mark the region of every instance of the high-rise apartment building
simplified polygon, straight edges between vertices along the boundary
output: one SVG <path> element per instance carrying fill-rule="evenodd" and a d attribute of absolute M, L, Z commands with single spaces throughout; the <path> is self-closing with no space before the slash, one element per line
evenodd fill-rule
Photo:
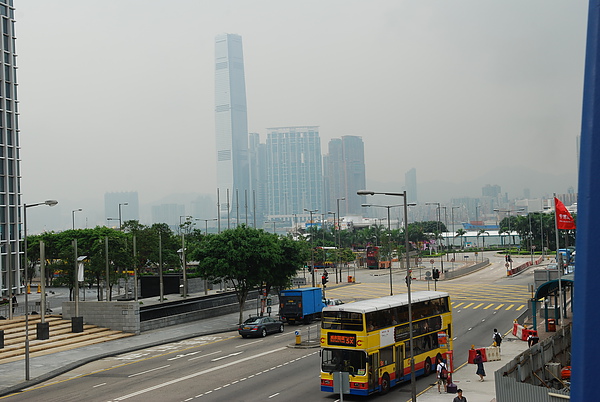
<path fill-rule="evenodd" d="M 3 67 L 0 71 L 0 121 L 0 224 L 2 247 L 0 248 L 1 262 L 0 289 L 3 289 L 2 294 L 6 296 L 12 293 L 20 293 L 21 274 L 19 254 L 20 250 L 19 235 L 19 224 L 21 216 L 19 209 L 21 203 L 20 174 L 20 147 L 18 123 L 18 107 L 16 73 L 15 26 L 13 0 L 0 1 L 0 12 L 2 35 L 1 47 Z"/>
<path fill-rule="evenodd" d="M 344 198 L 344 201 L 339 203 L 340 211 L 340 215 L 360 215 L 362 211 L 361 204 L 365 202 L 365 197 L 356 195 L 358 190 L 362 190 L 366 188 L 366 172 L 364 160 L 364 144 L 361 137 L 355 136 L 343 136 L 339 139 L 331 139 L 328 145 L 328 154 L 324 158 L 324 172 L 326 183 L 327 204 L 325 206 L 328 211 L 336 211 L 338 200 Z"/>
<path fill-rule="evenodd" d="M 244 199 L 245 195 L 250 193 L 250 184 L 248 154 L 248 142 L 247 111 L 245 81 L 242 40 L 241 36 L 234 34 L 223 34 L 216 37 L 215 46 L 215 116 L 217 159 L 217 185 L 219 192 L 219 201 L 220 217 L 228 216 L 234 205 Z"/>
<path fill-rule="evenodd" d="M 417 185 L 416 170 L 417 169 L 413 168 L 405 173 L 405 183 L 407 202 L 410 203 L 418 203 L 417 189 Z"/>
<path fill-rule="evenodd" d="M 305 215 L 304 209 L 313 210 L 319 210 L 319 213 L 323 213 L 323 180 L 321 147 L 318 126 L 300 126 L 296 127 L 280 127 L 267 129 L 266 152 L 267 176 L 268 220 L 292 220 L 293 215 Z"/>

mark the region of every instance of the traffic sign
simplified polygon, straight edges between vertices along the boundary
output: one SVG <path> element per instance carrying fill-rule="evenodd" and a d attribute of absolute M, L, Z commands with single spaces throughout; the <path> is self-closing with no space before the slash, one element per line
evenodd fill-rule
<path fill-rule="evenodd" d="M 432 264 L 434 264 L 435 261 L 433 260 L 435 259 L 431 259 L 430 262 Z"/>

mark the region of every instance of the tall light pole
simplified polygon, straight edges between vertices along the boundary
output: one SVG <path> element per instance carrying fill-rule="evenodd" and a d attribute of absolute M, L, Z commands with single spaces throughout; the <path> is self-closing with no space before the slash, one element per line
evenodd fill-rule
<path fill-rule="evenodd" d="M 340 229 L 341 231 L 340 222 L 340 213 L 339 202 L 342 201 L 346 201 L 345 197 L 341 197 L 343 198 L 338 198 L 336 199 L 337 207 L 337 224 L 336 228 L 337 242 L 338 249 L 341 250 L 341 244 Z M 342 281 L 341 262 L 341 251 L 338 251 L 338 262 L 340 266 L 339 273 L 340 277 L 340 281 Z"/>
<path fill-rule="evenodd" d="M 446 260 L 448 263 L 449 259 L 449 255 L 448 250 L 449 246 L 448 235 L 448 228 L 447 209 L 449 207 L 445 206 L 440 206 L 440 208 L 444 209 L 444 222 L 446 230 L 445 232 L 446 234 L 445 238 L 446 242 Z"/>
<path fill-rule="evenodd" d="M 186 219 L 186 223 L 191 222 L 192 216 L 180 216 L 180 222 L 181 234 L 182 242 L 181 255 L 183 274 L 183 290 L 182 294 L 183 298 L 187 298 L 187 277 L 185 249 L 185 236 L 184 238 L 185 231 L 181 219 L 184 218 Z"/>
<path fill-rule="evenodd" d="M 215 221 L 219 220 L 216 218 L 212 218 L 214 219 L 202 219 L 205 223 L 205 235 L 208 234 L 208 222 L 211 221 Z"/>
<path fill-rule="evenodd" d="M 507 215 L 509 235 L 509 240 L 510 242 L 511 232 L 512 234 L 511 227 L 511 213 L 514 212 L 519 212 L 524 211 L 524 208 L 520 208 L 516 209 L 509 209 L 507 210 L 495 209 L 492 211 L 501 213 L 505 213 L 509 214 Z"/>
<path fill-rule="evenodd" d="M 273 225 L 273 234 L 277 233 L 276 232 L 276 221 L 266 221 L 263 223 L 267 224 L 272 223 Z"/>
<path fill-rule="evenodd" d="M 54 200 L 47 200 L 43 202 L 30 204 L 23 204 L 23 215 L 24 237 L 24 280 L 26 287 L 28 280 L 28 264 L 27 257 L 28 259 L 27 246 L 27 208 L 35 207 L 41 205 L 46 205 L 52 207 L 58 204 L 58 201 Z M 28 308 L 28 293 L 26 289 L 25 294 L 25 370 L 25 380 L 30 381 L 29 352 L 29 325 L 28 315 L 29 317 Z M 41 308 L 45 313 L 45 298 L 42 292 L 42 303 Z M 45 282 L 45 276 L 40 279 Z"/>
<path fill-rule="evenodd" d="M 452 229 L 452 234 L 453 238 L 452 245 L 453 257 L 453 261 L 455 261 L 455 255 L 454 238 L 455 233 L 454 230 L 454 215 L 453 213 L 454 209 L 459 208 L 461 207 L 459 206 L 451 206 L 451 211 Z"/>
<path fill-rule="evenodd" d="M 401 207 L 405 204 L 391 205 L 384 205 L 366 204 L 362 204 L 361 207 L 381 207 L 387 209 L 388 233 L 388 256 L 390 264 L 389 269 L 390 291 L 390 295 L 393 295 L 392 270 L 391 259 L 391 241 L 390 237 L 391 233 L 390 216 L 390 209 L 394 207 Z"/>
<path fill-rule="evenodd" d="M 82 208 L 78 208 L 80 209 L 72 210 L 72 229 L 75 230 L 75 212 L 78 212 L 82 211 Z"/>
<path fill-rule="evenodd" d="M 128 206 L 128 205 L 127 201 L 126 203 L 120 203 L 118 204 L 119 222 L 119 230 L 121 230 L 122 226 L 122 212 L 121 207 L 124 206 Z"/>
<path fill-rule="evenodd" d="M 408 228 L 408 207 L 406 190 L 402 193 L 382 192 L 377 192 L 366 190 L 359 190 L 356 195 L 371 195 L 380 194 L 394 196 L 401 196 L 404 200 L 404 225 L 406 261 L 407 283 L 408 291 L 407 296 L 409 323 L 409 339 L 411 375 L 411 390 L 412 402 L 417 402 L 416 395 L 415 368 L 414 365 L 414 357 L 413 353 L 414 349 L 413 328 L 412 306 L 411 293 L 411 281 L 410 260 L 409 251 Z"/>
<path fill-rule="evenodd" d="M 311 232 L 311 268 L 312 286 L 315 287 L 315 283 L 314 264 L 314 248 L 313 235 Z M 311 210 L 304 208 L 304 211 L 309 212 L 310 216 L 311 229 L 313 226 L 313 214 L 319 211 L 317 210 L 319 209 Z"/>
<path fill-rule="evenodd" d="M 438 216 L 437 223 L 437 228 L 438 236 L 441 236 L 440 228 L 441 216 L 440 218 L 441 210 L 441 203 L 437 202 L 428 202 L 430 203 L 425 203 L 425 205 L 436 205 L 437 215 Z M 441 253 L 440 256 L 441 270 L 442 274 L 444 272 L 443 263 L 443 257 Z M 437 244 L 437 240 L 436 238 L 436 242 Z"/>

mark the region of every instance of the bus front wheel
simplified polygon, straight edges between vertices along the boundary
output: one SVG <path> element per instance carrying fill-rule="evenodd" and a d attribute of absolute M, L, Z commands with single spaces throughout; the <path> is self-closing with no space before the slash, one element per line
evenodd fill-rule
<path fill-rule="evenodd" d="M 388 373 L 385 373 L 381 379 L 381 394 L 386 394 L 389 392 L 390 388 L 390 379 Z"/>

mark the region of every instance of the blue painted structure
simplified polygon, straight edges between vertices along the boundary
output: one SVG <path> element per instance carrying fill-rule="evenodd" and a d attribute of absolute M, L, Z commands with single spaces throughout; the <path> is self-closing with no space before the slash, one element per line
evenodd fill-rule
<path fill-rule="evenodd" d="M 600 76 L 598 72 L 600 65 L 600 0 L 590 0 L 589 4 L 582 120 L 580 152 L 577 233 L 577 269 L 575 273 L 576 288 L 574 294 L 573 335 L 572 345 L 579 345 L 572 348 L 572 372 L 571 401 L 593 401 L 598 399 L 598 373 L 596 369 L 597 359 L 594 354 L 600 332 L 600 314 L 598 314 L 598 287 L 600 283 L 600 271 L 597 266 L 599 257 L 597 250 L 599 241 L 598 230 L 600 226 L 600 151 Z"/>

